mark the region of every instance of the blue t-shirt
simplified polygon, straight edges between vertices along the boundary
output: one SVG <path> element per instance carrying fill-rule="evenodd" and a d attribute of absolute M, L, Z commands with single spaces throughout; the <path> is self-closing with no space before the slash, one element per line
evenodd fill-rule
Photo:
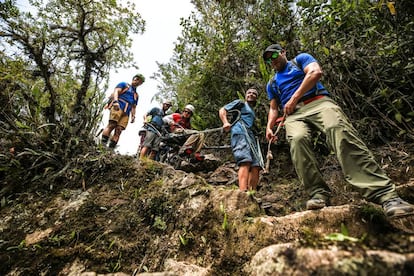
<path fill-rule="evenodd" d="M 163 118 L 165 115 L 165 113 L 161 108 L 157 107 L 153 107 L 147 114 L 147 116 L 152 116 L 151 120 L 151 124 L 157 128 L 159 130 L 161 130 L 164 123 Z"/>
<path fill-rule="evenodd" d="M 243 134 L 246 132 L 241 124 L 242 123 L 244 124 L 249 133 L 247 134 L 252 135 L 253 135 L 252 128 L 254 124 L 255 118 L 255 113 L 253 109 L 249 106 L 249 104 L 241 100 L 235 100 L 225 105 L 224 108 L 227 111 L 236 110 L 240 110 L 241 114 L 240 115 L 240 120 L 234 124 L 232 128 L 231 129 L 231 135 L 238 134 Z"/>
<path fill-rule="evenodd" d="M 129 87 L 125 92 L 118 96 L 119 101 L 120 109 L 124 110 L 127 115 L 129 116 L 132 106 L 135 105 L 135 107 L 138 103 L 138 93 L 136 92 L 136 88 L 129 84 L 125 82 L 120 82 L 116 87 L 116 88 L 120 88 L 122 92 L 126 87 L 130 86 Z M 125 108 L 128 103 L 128 107 L 125 111 Z"/>
<path fill-rule="evenodd" d="M 302 83 L 305 76 L 303 69 L 308 65 L 313 62 L 318 62 L 315 58 L 309 54 L 305 53 L 300 53 L 295 59 L 299 69 L 292 61 L 288 61 L 284 69 L 276 73 L 272 79 L 268 83 L 266 89 L 269 100 L 276 99 L 278 103 L 281 103 L 283 109 L 284 106 L 289 100 Z M 322 84 L 318 81 L 315 87 L 314 87 L 308 91 L 303 95 L 302 99 L 308 97 L 313 94 L 329 95 L 329 93 Z"/>

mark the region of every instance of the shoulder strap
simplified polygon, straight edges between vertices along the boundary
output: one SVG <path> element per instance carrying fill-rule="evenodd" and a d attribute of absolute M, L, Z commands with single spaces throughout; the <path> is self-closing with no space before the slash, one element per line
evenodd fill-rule
<path fill-rule="evenodd" d="M 303 71 L 302 67 L 299 65 L 296 59 L 297 58 L 293 58 L 291 61 L 293 65 L 300 69 L 302 71 Z"/>
<path fill-rule="evenodd" d="M 125 93 L 130 87 L 129 83 L 123 90 L 122 89 L 120 93 L 117 94 L 120 95 L 121 95 Z"/>

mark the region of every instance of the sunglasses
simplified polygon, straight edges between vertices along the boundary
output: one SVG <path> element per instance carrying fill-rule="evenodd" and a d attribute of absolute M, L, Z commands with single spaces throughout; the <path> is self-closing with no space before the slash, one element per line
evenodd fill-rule
<path fill-rule="evenodd" d="M 183 113 L 187 113 L 191 114 L 192 112 L 188 110 L 183 110 Z"/>
<path fill-rule="evenodd" d="M 279 57 L 280 53 L 279 52 L 275 52 L 271 55 L 272 56 L 268 58 L 264 61 L 268 64 L 271 65 L 272 61 L 272 59 L 277 59 Z"/>

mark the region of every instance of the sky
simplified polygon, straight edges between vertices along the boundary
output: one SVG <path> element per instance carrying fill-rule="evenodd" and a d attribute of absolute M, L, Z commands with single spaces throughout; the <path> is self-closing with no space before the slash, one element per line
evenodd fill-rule
<path fill-rule="evenodd" d="M 180 18 L 187 18 L 190 14 L 194 7 L 189 0 L 134 0 L 137 10 L 146 22 L 146 31 L 141 35 L 137 35 L 133 37 L 134 40 L 132 50 L 134 54 L 134 58 L 139 68 L 138 72 L 144 75 L 146 79 L 144 83 L 136 89 L 139 95 L 135 124 L 129 123 L 126 129 L 121 134 L 116 151 L 122 154 L 132 155 L 136 153 L 139 145 L 139 140 L 138 131 L 143 125 L 143 116 L 149 109 L 155 106 L 160 106 L 160 103 L 150 101 L 157 91 L 157 82 L 149 77 L 159 70 L 156 62 L 163 63 L 168 63 L 173 54 L 174 44 L 181 33 Z M 109 95 L 118 83 L 124 81 L 130 83 L 133 75 L 137 74 L 137 70 L 133 69 L 119 70 L 118 74 L 114 71 L 110 75 L 109 88 L 106 95 Z M 102 127 L 106 126 L 109 115 L 109 111 L 105 110 L 103 116 Z"/>

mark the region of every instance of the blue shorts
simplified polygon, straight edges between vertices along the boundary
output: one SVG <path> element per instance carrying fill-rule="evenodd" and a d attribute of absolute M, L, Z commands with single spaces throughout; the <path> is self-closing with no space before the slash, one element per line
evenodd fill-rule
<path fill-rule="evenodd" d="M 258 161 L 256 157 L 253 153 L 247 140 L 245 134 L 233 134 L 231 138 L 231 144 L 234 157 L 237 164 L 238 166 L 242 163 L 251 163 L 252 168 L 253 167 L 258 167 L 260 166 Z M 255 143 L 255 140 L 251 141 Z"/>

